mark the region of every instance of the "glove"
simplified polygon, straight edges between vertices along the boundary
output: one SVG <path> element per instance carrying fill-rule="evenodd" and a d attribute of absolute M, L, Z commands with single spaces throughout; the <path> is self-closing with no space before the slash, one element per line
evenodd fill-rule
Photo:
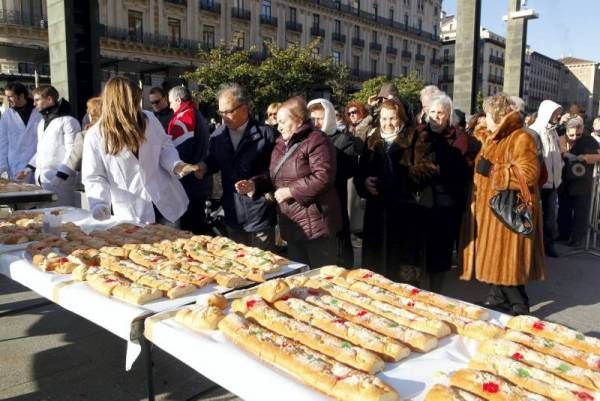
<path fill-rule="evenodd" d="M 51 181 L 50 183 L 52 187 L 59 187 L 65 184 L 66 180 L 58 176 L 54 176 Z"/>
<path fill-rule="evenodd" d="M 106 220 L 110 218 L 111 216 L 110 208 L 106 205 L 98 205 L 93 208 L 92 213 L 92 217 L 97 220 Z"/>
<path fill-rule="evenodd" d="M 189 174 L 198 170 L 199 168 L 197 165 L 189 164 L 182 162 L 176 165 L 173 172 L 181 178 Z"/>

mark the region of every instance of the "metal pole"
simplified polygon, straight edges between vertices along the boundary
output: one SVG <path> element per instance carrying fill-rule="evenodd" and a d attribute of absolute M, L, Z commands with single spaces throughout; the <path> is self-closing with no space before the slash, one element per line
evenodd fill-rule
<path fill-rule="evenodd" d="M 590 202 L 590 210 L 588 219 L 588 223 L 585 246 L 583 249 L 573 251 L 569 253 L 569 255 L 588 254 L 595 256 L 600 257 L 600 250 L 597 246 L 596 239 L 599 233 L 600 213 L 600 185 L 599 181 L 600 177 L 600 173 L 599 166 L 597 164 L 594 168 L 594 177 L 592 189 L 592 196 Z M 593 244 L 590 239 L 594 238 Z"/>

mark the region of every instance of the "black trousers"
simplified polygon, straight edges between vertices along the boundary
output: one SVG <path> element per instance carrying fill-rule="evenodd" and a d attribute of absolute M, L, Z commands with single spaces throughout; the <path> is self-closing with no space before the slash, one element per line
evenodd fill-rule
<path fill-rule="evenodd" d="M 541 192 L 541 196 L 543 215 L 543 236 L 545 248 L 550 250 L 554 245 L 554 240 L 556 236 L 557 214 L 556 216 L 557 202 L 557 190 L 554 188 L 543 188 Z"/>
<path fill-rule="evenodd" d="M 514 286 L 491 285 L 490 292 L 490 296 L 496 300 L 501 302 L 503 301 L 511 306 L 516 305 L 523 305 L 529 308 L 529 299 L 526 292 L 524 285 Z"/>
<path fill-rule="evenodd" d="M 584 241 L 587 231 L 590 211 L 591 193 L 587 194 L 579 195 L 560 194 L 559 200 L 558 222 L 560 237 L 564 239 L 569 239 L 573 242 L 577 242 Z"/>
<path fill-rule="evenodd" d="M 184 230 L 190 231 L 197 235 L 209 234 L 209 230 L 206 224 L 205 205 L 206 198 L 197 198 L 195 199 L 190 199 L 190 202 L 186 211 L 182 216 L 180 220 L 181 229 Z"/>
<path fill-rule="evenodd" d="M 287 241 L 288 247 L 288 259 L 309 265 L 311 269 L 322 267 L 322 266 L 336 264 L 337 258 L 337 238 L 334 236 L 330 236 L 309 240 L 291 240 Z"/>

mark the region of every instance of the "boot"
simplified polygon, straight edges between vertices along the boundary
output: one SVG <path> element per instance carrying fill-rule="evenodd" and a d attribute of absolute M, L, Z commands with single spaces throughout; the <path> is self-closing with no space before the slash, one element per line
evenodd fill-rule
<path fill-rule="evenodd" d="M 429 287 L 430 291 L 440 294 L 442 294 L 442 289 L 445 278 L 445 272 L 436 272 L 434 273 L 429 273 Z"/>

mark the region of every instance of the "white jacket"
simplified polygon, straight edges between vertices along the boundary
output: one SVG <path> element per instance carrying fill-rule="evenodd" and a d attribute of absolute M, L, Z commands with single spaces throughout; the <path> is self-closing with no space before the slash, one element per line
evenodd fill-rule
<path fill-rule="evenodd" d="M 112 206 L 114 215 L 120 219 L 131 220 L 143 223 L 155 223 L 153 203 L 167 220 L 174 222 L 187 210 L 188 198 L 178 178 L 174 173 L 174 168 L 180 161 L 177 151 L 174 147 L 171 139 L 165 132 L 159 121 L 152 113 L 145 111 L 146 121 L 145 139 L 138 153 L 138 158 L 129 150 L 124 150 L 116 155 L 110 155 L 105 152 L 105 143 L 98 123 L 91 127 L 85 134 L 82 165 L 82 178 L 91 211 L 100 206 Z"/>
<path fill-rule="evenodd" d="M 552 114 L 562 106 L 550 100 L 543 100 L 539 106 L 537 119 L 529 128 L 535 131 L 539 135 L 543 149 L 543 154 L 548 175 L 547 183 L 544 183 L 543 188 L 558 188 L 562 181 L 562 174 L 563 162 L 560 150 L 558 134 L 555 127 L 549 124 Z"/>
<path fill-rule="evenodd" d="M 26 127 L 18 113 L 9 107 L 2 115 L 0 119 L 0 174 L 7 171 L 9 179 L 14 179 L 17 173 L 25 168 L 36 151 L 37 147 L 37 128 L 42 116 L 34 109 L 31 114 Z"/>

